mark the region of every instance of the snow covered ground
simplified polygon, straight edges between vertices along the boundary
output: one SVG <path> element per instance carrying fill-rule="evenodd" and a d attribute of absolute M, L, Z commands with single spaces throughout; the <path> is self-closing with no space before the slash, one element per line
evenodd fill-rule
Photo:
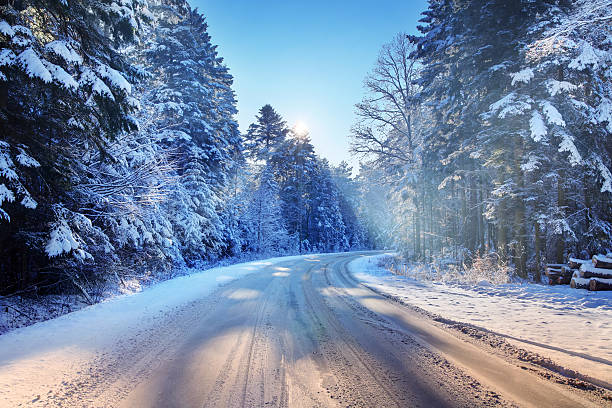
<path fill-rule="evenodd" d="M 215 268 L 166 281 L 150 287 L 138 293 L 120 296 L 57 318 L 14 330 L 0 337 L 0 406 L 13 406 L 11 397 L 15 395 L 27 395 L 34 386 L 38 389 L 57 384 L 75 377 L 86 365 L 85 363 L 96 357 L 100 352 L 114 349 L 114 345 L 122 338 L 128 338 L 160 317 L 175 309 L 206 296 L 223 284 L 259 270 L 264 266 L 299 258 L 300 256 L 271 259 Z M 24 378 L 38 378 L 41 384 L 19 381 Z"/>
<path fill-rule="evenodd" d="M 533 284 L 508 284 L 500 285 L 480 284 L 474 285 L 426 282 L 392 274 L 384 268 L 378 266 L 380 258 L 389 255 L 378 255 L 359 258 L 348 266 L 355 277 L 376 290 L 399 298 L 406 303 L 455 321 L 470 324 L 487 329 L 503 336 L 510 342 L 522 348 L 534 351 L 565 367 L 606 382 L 612 385 L 612 292 L 593 292 L 572 289 L 567 286 L 548 286 Z"/>

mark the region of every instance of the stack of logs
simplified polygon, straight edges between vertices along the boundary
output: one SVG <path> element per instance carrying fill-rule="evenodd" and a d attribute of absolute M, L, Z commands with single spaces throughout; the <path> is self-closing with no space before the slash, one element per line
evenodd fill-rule
<path fill-rule="evenodd" d="M 596 255 L 591 259 L 585 260 L 573 258 L 569 258 L 569 264 L 548 264 L 545 273 L 548 278 L 549 284 L 570 284 L 571 288 L 582 289 L 587 289 L 593 291 L 612 290 L 612 253 L 606 256 L 602 255 Z"/>

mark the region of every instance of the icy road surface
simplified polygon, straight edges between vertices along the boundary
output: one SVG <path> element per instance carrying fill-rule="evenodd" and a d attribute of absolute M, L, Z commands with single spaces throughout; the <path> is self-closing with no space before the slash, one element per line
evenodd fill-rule
<path fill-rule="evenodd" d="M 356 253 L 285 258 L 218 269 L 162 283 L 139 294 L 120 298 L 47 322 L 16 330 L 0 338 L 0 406 L 125 407 L 375 407 L 458 407 L 497 406 L 577 407 L 597 405 L 584 395 L 545 380 L 461 340 L 410 309 L 377 294 L 356 282 L 347 271 L 347 263 L 363 255 Z"/>

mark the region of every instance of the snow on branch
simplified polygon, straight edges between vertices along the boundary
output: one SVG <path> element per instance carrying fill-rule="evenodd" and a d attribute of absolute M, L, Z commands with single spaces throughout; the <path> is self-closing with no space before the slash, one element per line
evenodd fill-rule
<path fill-rule="evenodd" d="M 85 68 L 82 73 L 79 82 L 82 86 L 87 85 L 91 86 L 92 92 L 101 96 L 106 97 L 111 100 L 115 100 L 113 93 L 107 85 L 89 68 Z"/>
<path fill-rule="evenodd" d="M 562 116 L 558 110 L 548 101 L 545 100 L 540 102 L 540 106 L 541 106 L 549 124 L 557 125 L 562 127 L 566 127 L 566 123 L 563 119 Z"/>
<path fill-rule="evenodd" d="M 534 110 L 531 118 L 529 124 L 530 124 L 531 138 L 536 142 L 546 141 L 546 138 L 548 130 L 546 126 L 543 118 L 541 114 L 536 110 Z"/>
<path fill-rule="evenodd" d="M 546 81 L 545 85 L 549 94 L 553 97 L 560 93 L 565 92 L 569 93 L 576 90 L 578 87 L 570 82 L 564 81 L 559 81 L 552 79 Z"/>
<path fill-rule="evenodd" d="M 558 150 L 560 152 L 565 152 L 569 153 L 569 158 L 571 166 L 575 166 L 582 163 L 582 157 L 578 151 L 577 147 L 574 143 L 574 137 L 566 132 L 564 131 L 559 131 L 558 134 L 561 138 Z"/>
<path fill-rule="evenodd" d="M 113 87 L 119 89 L 123 91 L 127 94 L 130 94 L 132 90 L 131 84 L 122 76 L 120 72 L 104 64 L 100 64 L 97 69 L 98 74 L 103 78 L 109 81 Z"/>
<path fill-rule="evenodd" d="M 606 127 L 609 132 L 612 133 L 612 101 L 609 99 L 604 97 L 601 102 L 597 108 L 595 118 L 596 123 L 603 123 L 608 122 Z"/>
<path fill-rule="evenodd" d="M 602 161 L 599 157 L 596 160 L 598 170 L 603 180 L 601 191 L 603 193 L 605 192 L 612 193 L 612 172 L 608 168 Z"/>
<path fill-rule="evenodd" d="M 542 38 L 530 45 L 528 55 L 531 59 L 535 60 L 560 52 L 564 52 L 569 49 L 577 48 L 578 46 L 571 38 L 578 32 L 586 27 L 591 31 L 596 27 L 602 27 L 605 31 L 612 20 L 612 0 L 582 0 L 576 2 L 571 14 L 560 18 L 553 26 L 544 31 Z M 573 61 L 575 67 L 580 69 L 590 63 L 594 62 L 593 56 L 588 49 L 582 48 L 581 53 L 582 57 L 577 60 Z M 580 46 L 584 46 L 584 41 Z"/>
<path fill-rule="evenodd" d="M 64 253 L 69 253 L 73 250 L 79 248 L 79 244 L 73 235 L 71 230 L 63 219 L 51 230 L 49 241 L 45 247 L 45 251 L 50 258 L 58 256 Z"/>
<path fill-rule="evenodd" d="M 82 65 L 83 61 L 82 57 L 65 41 L 60 40 L 56 40 L 46 44 L 45 48 L 46 48 L 63 59 L 66 63 L 77 65 Z"/>
<path fill-rule="evenodd" d="M 515 116 L 524 114 L 526 111 L 530 110 L 533 102 L 532 98 L 522 95 L 520 96 L 513 92 L 489 106 L 489 112 L 485 113 L 484 117 L 491 117 L 496 114 L 501 120 L 508 116 Z"/>
<path fill-rule="evenodd" d="M 534 77 L 534 73 L 533 69 L 529 68 L 527 68 L 515 73 L 509 73 L 512 79 L 511 83 L 513 87 L 516 83 L 524 83 L 528 84 L 533 77 Z"/>
<path fill-rule="evenodd" d="M 27 48 L 17 56 L 17 61 L 21 67 L 30 78 L 40 78 L 43 82 L 48 83 L 52 82 L 53 76 L 45 66 L 35 51 L 31 48 Z"/>
<path fill-rule="evenodd" d="M 600 59 L 599 52 L 594 49 L 588 42 L 582 40 L 580 47 L 580 54 L 576 57 L 569 63 L 568 68 L 575 69 L 580 71 L 584 70 L 589 67 L 593 69 L 597 69 L 600 63 Z"/>

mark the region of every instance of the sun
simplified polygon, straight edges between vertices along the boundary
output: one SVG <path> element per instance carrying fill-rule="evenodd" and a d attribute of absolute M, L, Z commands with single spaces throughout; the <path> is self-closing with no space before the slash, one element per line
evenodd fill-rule
<path fill-rule="evenodd" d="M 293 128 L 294 132 L 298 135 L 305 135 L 309 133 L 309 129 L 307 125 L 302 121 L 297 121 L 294 126 Z"/>

